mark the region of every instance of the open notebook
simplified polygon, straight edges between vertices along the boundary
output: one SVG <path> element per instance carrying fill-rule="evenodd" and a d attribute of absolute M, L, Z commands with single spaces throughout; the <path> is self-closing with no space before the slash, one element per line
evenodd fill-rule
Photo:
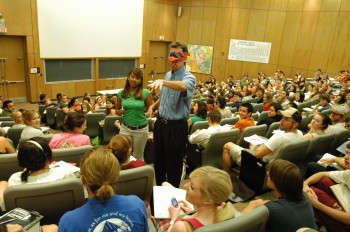
<path fill-rule="evenodd" d="M 344 184 L 336 184 L 330 187 L 337 199 L 343 208 L 346 212 L 350 212 L 350 192 L 348 186 Z"/>
<path fill-rule="evenodd" d="M 186 194 L 186 190 L 176 188 L 172 187 L 160 186 L 154 186 L 153 188 L 154 204 L 154 217 L 158 219 L 166 219 L 170 218 L 169 212 L 168 209 L 171 204 L 171 200 L 174 196 L 175 197 L 177 201 L 184 200 L 185 200 Z M 193 210 L 193 206 L 191 205 L 191 206 Z"/>

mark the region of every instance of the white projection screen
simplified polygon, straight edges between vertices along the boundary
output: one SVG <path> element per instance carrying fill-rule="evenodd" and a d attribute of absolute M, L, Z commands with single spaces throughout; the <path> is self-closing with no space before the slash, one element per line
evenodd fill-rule
<path fill-rule="evenodd" d="M 104 57 L 140 57 L 142 48 L 142 38 L 143 20 L 144 0 L 37 0 L 40 53 L 40 58 L 81 58 Z"/>

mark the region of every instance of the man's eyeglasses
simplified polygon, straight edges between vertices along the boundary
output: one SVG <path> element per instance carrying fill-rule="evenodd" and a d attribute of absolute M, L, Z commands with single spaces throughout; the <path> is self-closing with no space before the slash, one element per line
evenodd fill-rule
<path fill-rule="evenodd" d="M 181 52 L 171 52 L 170 51 L 169 56 L 177 58 L 181 58 L 183 55 L 183 53 Z"/>

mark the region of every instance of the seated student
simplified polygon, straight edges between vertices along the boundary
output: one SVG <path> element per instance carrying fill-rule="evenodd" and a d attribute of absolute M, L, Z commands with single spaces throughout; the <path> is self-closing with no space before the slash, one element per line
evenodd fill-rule
<path fill-rule="evenodd" d="M 345 157 L 344 165 L 348 170 L 341 171 L 319 172 L 311 176 L 304 181 L 304 190 L 308 195 L 314 207 L 314 211 L 316 219 L 326 227 L 327 231 L 334 232 L 350 231 L 350 212 L 345 212 L 339 203 L 335 198 L 330 187 L 331 186 L 337 183 L 345 184 L 349 189 L 350 185 L 350 146 L 350 142 L 347 145 L 347 153 Z"/>
<path fill-rule="evenodd" d="M 92 113 L 92 108 L 90 104 L 85 102 L 83 102 L 81 106 L 81 113 L 84 115 L 91 113 Z"/>
<path fill-rule="evenodd" d="M 2 110 L 2 114 L 1 112 L 0 117 L 9 117 L 11 116 L 11 112 L 15 110 L 13 101 L 11 100 L 5 100 L 3 103 Z"/>
<path fill-rule="evenodd" d="M 323 135 L 325 131 L 331 123 L 331 120 L 329 116 L 325 114 L 321 113 L 316 113 L 311 121 L 308 125 L 308 127 L 310 130 L 304 136 L 304 138 L 309 140 L 314 138 L 318 136 L 319 135 Z"/>
<path fill-rule="evenodd" d="M 322 93 L 320 94 L 319 95 L 319 100 L 320 100 L 318 104 L 316 104 L 314 108 L 310 111 L 310 114 L 314 114 L 316 112 L 321 112 L 323 111 L 331 108 L 330 102 L 331 100 L 330 101 L 330 96 L 326 93 Z M 322 107 L 319 109 L 317 108 Z"/>
<path fill-rule="evenodd" d="M 62 108 L 62 111 L 66 114 L 70 111 L 82 112 L 81 111 L 81 105 L 78 98 L 76 97 L 72 97 L 69 102 L 68 104 L 68 108 Z"/>
<path fill-rule="evenodd" d="M 215 100 L 211 97 L 213 96 L 208 96 L 206 101 L 207 107 L 207 111 L 210 112 L 213 110 L 214 110 L 214 104 Z"/>
<path fill-rule="evenodd" d="M 86 127 L 86 120 L 84 116 L 80 113 L 72 111 L 66 115 L 63 123 L 59 127 L 64 133 L 54 134 L 49 144 L 51 149 L 57 149 L 75 147 L 87 145 L 91 144 L 89 136 L 83 134 Z"/>
<path fill-rule="evenodd" d="M 208 143 L 209 139 L 213 133 L 221 131 L 226 131 L 230 129 L 229 127 L 221 126 L 220 125 L 222 115 L 221 114 L 218 110 L 214 110 L 209 113 L 208 118 L 208 125 L 209 125 L 208 129 L 204 129 L 200 130 L 199 129 L 193 133 L 189 136 L 189 142 L 192 144 L 198 144 L 203 147 L 206 147 L 207 143 Z"/>
<path fill-rule="evenodd" d="M 270 106 L 273 102 L 273 97 L 272 93 L 265 93 L 264 95 L 263 102 L 264 106 L 263 107 L 263 111 L 268 111 Z"/>
<path fill-rule="evenodd" d="M 242 103 L 242 100 L 243 96 L 240 92 L 236 91 L 234 93 L 233 99 L 234 97 L 234 104 L 232 108 L 236 108 L 237 110 L 238 111 Z"/>
<path fill-rule="evenodd" d="M 15 149 L 7 139 L 8 138 L 6 138 L 2 136 L 0 136 L 0 155 L 3 154 L 14 153 L 15 151 Z"/>
<path fill-rule="evenodd" d="M 31 183 L 42 183 L 69 178 L 75 178 L 74 174 L 70 171 L 60 167 L 50 168 L 49 165 L 52 160 L 52 152 L 50 148 L 46 139 L 37 137 L 28 140 L 20 142 L 18 150 L 18 160 L 19 166 L 23 168 L 25 171 L 15 173 L 9 178 L 8 183 L 6 181 L 2 181 L 0 185 L 0 200 L 2 199 L 3 193 L 7 186 L 19 185 Z"/>
<path fill-rule="evenodd" d="M 222 170 L 209 166 L 204 166 L 194 170 L 190 175 L 190 183 L 185 184 L 186 192 L 186 201 L 178 199 L 179 206 L 174 208 L 173 204 L 169 206 L 170 220 L 169 227 L 164 229 L 164 231 L 171 232 L 193 231 L 201 227 L 227 220 L 239 215 L 232 203 L 227 201 L 232 191 L 232 185 L 230 177 L 227 173 Z M 189 206 L 188 202 L 194 205 L 196 211 L 194 214 L 188 215 L 187 214 L 194 211 Z M 181 208 L 186 214 L 180 215 Z"/>
<path fill-rule="evenodd" d="M 301 121 L 302 117 L 300 113 L 296 108 L 290 108 L 284 111 L 278 111 L 282 116 L 280 127 L 281 133 L 276 133 L 267 141 L 256 148 L 255 156 L 259 159 L 262 159 L 266 162 L 272 162 L 277 155 L 282 145 L 288 142 L 298 140 L 296 139 L 301 139 L 303 135 L 301 131 L 298 130 L 298 127 Z M 230 146 L 227 146 L 228 143 L 224 145 L 223 154 L 223 169 L 228 172 L 229 172 L 235 162 L 239 167 L 241 164 L 241 152 L 243 148 L 235 144 L 231 143 Z"/>
<path fill-rule="evenodd" d="M 280 104 L 276 103 L 271 103 L 268 112 L 268 117 L 263 119 L 257 123 L 257 125 L 261 125 L 266 124 L 268 128 L 272 123 L 276 122 L 279 122 L 282 118 L 283 117 L 279 114 L 278 113 L 279 110 L 282 110 L 282 106 Z"/>
<path fill-rule="evenodd" d="M 266 224 L 266 231 L 276 231 L 293 232 L 302 227 L 307 227 L 317 229 L 314 219 L 314 215 L 312 205 L 307 195 L 303 193 L 303 178 L 299 168 L 294 164 L 285 160 L 280 159 L 272 162 L 267 173 L 268 177 L 267 186 L 274 191 L 274 193 L 277 199 L 269 201 L 264 201 L 260 199 L 251 201 L 245 209 L 241 211 L 241 214 L 245 214 L 258 207 L 265 204 L 269 211 L 269 217 Z"/>
<path fill-rule="evenodd" d="M 106 101 L 106 107 L 104 113 L 105 111 L 106 116 L 113 116 L 117 115 L 116 112 L 115 104 L 115 100 L 111 98 L 108 98 Z"/>
<path fill-rule="evenodd" d="M 11 113 L 11 117 L 15 123 L 11 128 L 20 128 L 25 127 L 23 120 L 22 113 L 23 112 L 19 111 L 16 110 Z"/>
<path fill-rule="evenodd" d="M 128 231 L 149 231 L 148 225 L 146 208 L 144 202 L 134 195 L 126 196 L 115 194 L 116 182 L 117 184 L 120 172 L 120 165 L 118 161 L 112 153 L 106 149 L 98 148 L 90 151 L 82 158 L 80 171 L 81 175 L 81 179 L 89 194 L 89 199 L 86 204 L 74 210 L 65 213 L 60 220 L 59 225 L 59 230 L 68 232 L 85 231 L 115 231 L 119 230 Z"/>
<path fill-rule="evenodd" d="M 207 104 L 204 102 L 206 101 L 196 101 L 193 108 L 195 116 L 190 117 L 187 121 L 188 123 L 189 128 L 192 127 L 195 122 L 202 121 L 207 121 Z"/>
<path fill-rule="evenodd" d="M 27 110 L 29 111 L 25 111 L 22 115 L 24 122 L 24 124 L 27 126 L 22 130 L 20 141 L 25 140 L 27 140 L 34 137 L 43 137 L 44 135 L 40 127 L 40 122 L 41 120 L 38 112 L 33 110 Z"/>
<path fill-rule="evenodd" d="M 326 129 L 325 133 L 328 134 L 333 134 L 344 130 L 345 122 L 344 124 L 345 117 L 350 111 L 344 106 L 335 106 L 335 107 L 331 109 L 331 113 L 332 125 L 331 125 Z"/>
<path fill-rule="evenodd" d="M 229 109 L 225 108 L 226 104 L 226 100 L 225 97 L 220 96 L 218 97 L 217 97 L 215 102 L 214 105 L 214 109 L 218 110 L 221 114 L 223 119 L 224 118 L 230 118 L 232 117 L 232 113 Z"/>
<path fill-rule="evenodd" d="M 147 164 L 142 160 L 132 160 L 131 162 L 130 158 L 132 154 L 132 142 L 126 135 L 118 134 L 114 136 L 113 136 L 110 141 L 108 145 L 109 148 L 116 157 L 118 160 L 123 170 L 128 169 L 136 168 L 139 167 L 144 166 Z"/>

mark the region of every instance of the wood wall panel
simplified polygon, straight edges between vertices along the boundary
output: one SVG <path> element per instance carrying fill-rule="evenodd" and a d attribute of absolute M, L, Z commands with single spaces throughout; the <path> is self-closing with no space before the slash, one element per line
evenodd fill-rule
<path fill-rule="evenodd" d="M 269 8 L 269 0 L 252 0 L 251 5 L 251 9 L 262 10 L 268 10 Z"/>
<path fill-rule="evenodd" d="M 230 31 L 230 39 L 239 39 L 243 40 L 247 39 L 247 29 L 248 31 L 249 20 L 250 10 L 244 9 L 239 9 L 233 8 L 232 15 Z"/>
<path fill-rule="evenodd" d="M 294 55 L 295 53 L 295 49 L 297 41 L 301 18 L 301 13 L 299 12 L 287 12 L 286 14 L 283 33 L 280 49 L 279 55 L 279 59 L 278 64 L 287 66 L 291 64 L 292 64 Z"/>
<path fill-rule="evenodd" d="M 240 78 L 242 75 L 242 66 L 243 62 L 239 61 L 236 61 L 228 60 L 226 66 L 225 72 L 227 75 L 227 77 L 231 75 L 235 78 L 233 79 L 240 79 Z"/>
<path fill-rule="evenodd" d="M 304 3 L 304 9 L 302 10 L 307 11 L 319 11 L 321 7 L 321 2 L 324 0 L 305 0 Z"/>
<path fill-rule="evenodd" d="M 300 68 L 308 68 L 311 56 L 317 25 L 319 14 L 319 12 L 303 12 L 299 30 L 297 43 L 293 62 L 293 66 Z"/>
<path fill-rule="evenodd" d="M 348 12 L 340 12 L 339 14 L 338 23 L 334 35 L 334 39 L 332 45 L 331 51 L 329 56 L 329 60 L 327 68 L 327 72 L 338 73 L 339 71 L 349 67 L 349 63 L 350 53 L 349 54 L 350 46 L 350 18 Z"/>
<path fill-rule="evenodd" d="M 320 11 L 339 11 L 342 0 L 322 0 L 321 4 Z"/>
<path fill-rule="evenodd" d="M 250 9 L 251 5 L 251 1 L 253 0 L 234 0 L 233 5 L 234 8 L 241 8 Z"/>
<path fill-rule="evenodd" d="M 285 12 L 269 11 L 267 19 L 266 30 L 264 41 L 273 43 L 271 49 L 269 63 L 273 64 L 277 64 L 278 60 L 281 43 L 282 36 L 283 34 L 283 30 L 286 13 Z"/>
<path fill-rule="evenodd" d="M 92 95 L 95 95 L 96 93 L 95 87 L 94 85 L 94 81 L 86 81 L 82 82 L 76 82 L 75 85 L 75 96 L 84 96 L 85 91 L 86 92 L 88 92 Z"/>
<path fill-rule="evenodd" d="M 338 18 L 338 13 L 334 12 L 320 12 L 320 15 L 319 19 L 313 46 L 312 53 L 310 61 L 309 70 L 315 70 L 322 67 L 323 69 L 327 67 L 328 59 L 328 55 L 331 49 L 333 38 L 334 40 L 334 33 L 336 25 Z"/>
<path fill-rule="evenodd" d="M 220 8 L 218 9 L 217 18 L 217 22 L 216 26 L 215 35 L 214 52 L 213 57 L 216 58 L 226 59 L 227 55 L 228 55 L 228 51 L 230 36 L 230 27 L 232 12 L 232 8 Z M 224 54 L 221 53 L 224 52 Z"/>
<path fill-rule="evenodd" d="M 189 29 L 189 38 L 188 43 L 191 44 L 200 44 L 201 42 L 202 33 L 203 21 L 204 7 L 192 7 L 191 10 L 190 22 Z"/>
<path fill-rule="evenodd" d="M 220 7 L 224 7 L 231 8 L 233 6 L 233 2 L 235 1 L 229 0 L 219 0 L 218 5 Z"/>
<path fill-rule="evenodd" d="M 76 96 L 75 93 L 75 83 L 73 82 L 67 82 L 63 83 L 60 83 L 52 84 L 52 94 L 54 94 L 56 96 L 57 93 L 61 93 L 64 94 L 69 98 Z"/>
<path fill-rule="evenodd" d="M 205 0 L 205 7 L 218 7 L 219 1 L 220 0 Z"/>
<path fill-rule="evenodd" d="M 302 11 L 304 7 L 304 0 L 288 0 L 287 11 Z"/>
<path fill-rule="evenodd" d="M 286 11 L 288 6 L 288 1 L 272 0 L 270 0 L 269 3 L 269 10 L 272 11 Z"/>
<path fill-rule="evenodd" d="M 191 8 L 189 7 L 182 7 L 182 14 L 181 16 L 177 18 L 176 39 L 185 43 L 188 43 L 190 32 L 191 34 L 190 26 Z"/>
<path fill-rule="evenodd" d="M 169 5 L 165 5 L 164 8 L 163 20 L 161 21 L 163 22 L 161 32 L 160 31 L 160 36 L 165 36 L 165 40 L 168 41 L 174 41 L 176 38 L 176 31 L 177 25 L 176 27 L 177 22 L 176 17 L 177 19 L 178 8 L 177 6 Z"/>
<path fill-rule="evenodd" d="M 148 2 L 148 6 L 147 7 L 148 11 L 147 22 L 143 22 L 148 26 L 146 27 L 147 33 L 146 40 L 159 40 L 159 36 L 161 35 L 162 31 L 162 26 L 163 14 L 159 12 L 164 12 L 164 7 L 162 4 L 153 2 Z"/>
<path fill-rule="evenodd" d="M 263 41 L 263 40 L 265 36 L 266 28 L 267 14 L 268 12 L 267 11 L 259 10 L 251 10 L 250 13 L 249 23 L 248 27 L 247 36 L 247 40 L 259 41 Z"/>
<path fill-rule="evenodd" d="M 217 7 L 205 7 L 203 17 L 202 31 L 201 38 L 201 44 L 204 45 L 209 45 L 213 46 L 214 44 L 215 36 L 218 36 L 214 33 L 216 29 L 216 24 L 217 14 L 218 10 Z"/>
<path fill-rule="evenodd" d="M 221 59 L 213 59 L 212 72 L 212 73 L 216 73 L 215 77 L 217 80 L 221 80 L 227 75 L 225 71 L 226 61 Z"/>
<path fill-rule="evenodd" d="M 350 0 L 342 0 L 341 2 L 340 11 L 350 11 Z"/>

